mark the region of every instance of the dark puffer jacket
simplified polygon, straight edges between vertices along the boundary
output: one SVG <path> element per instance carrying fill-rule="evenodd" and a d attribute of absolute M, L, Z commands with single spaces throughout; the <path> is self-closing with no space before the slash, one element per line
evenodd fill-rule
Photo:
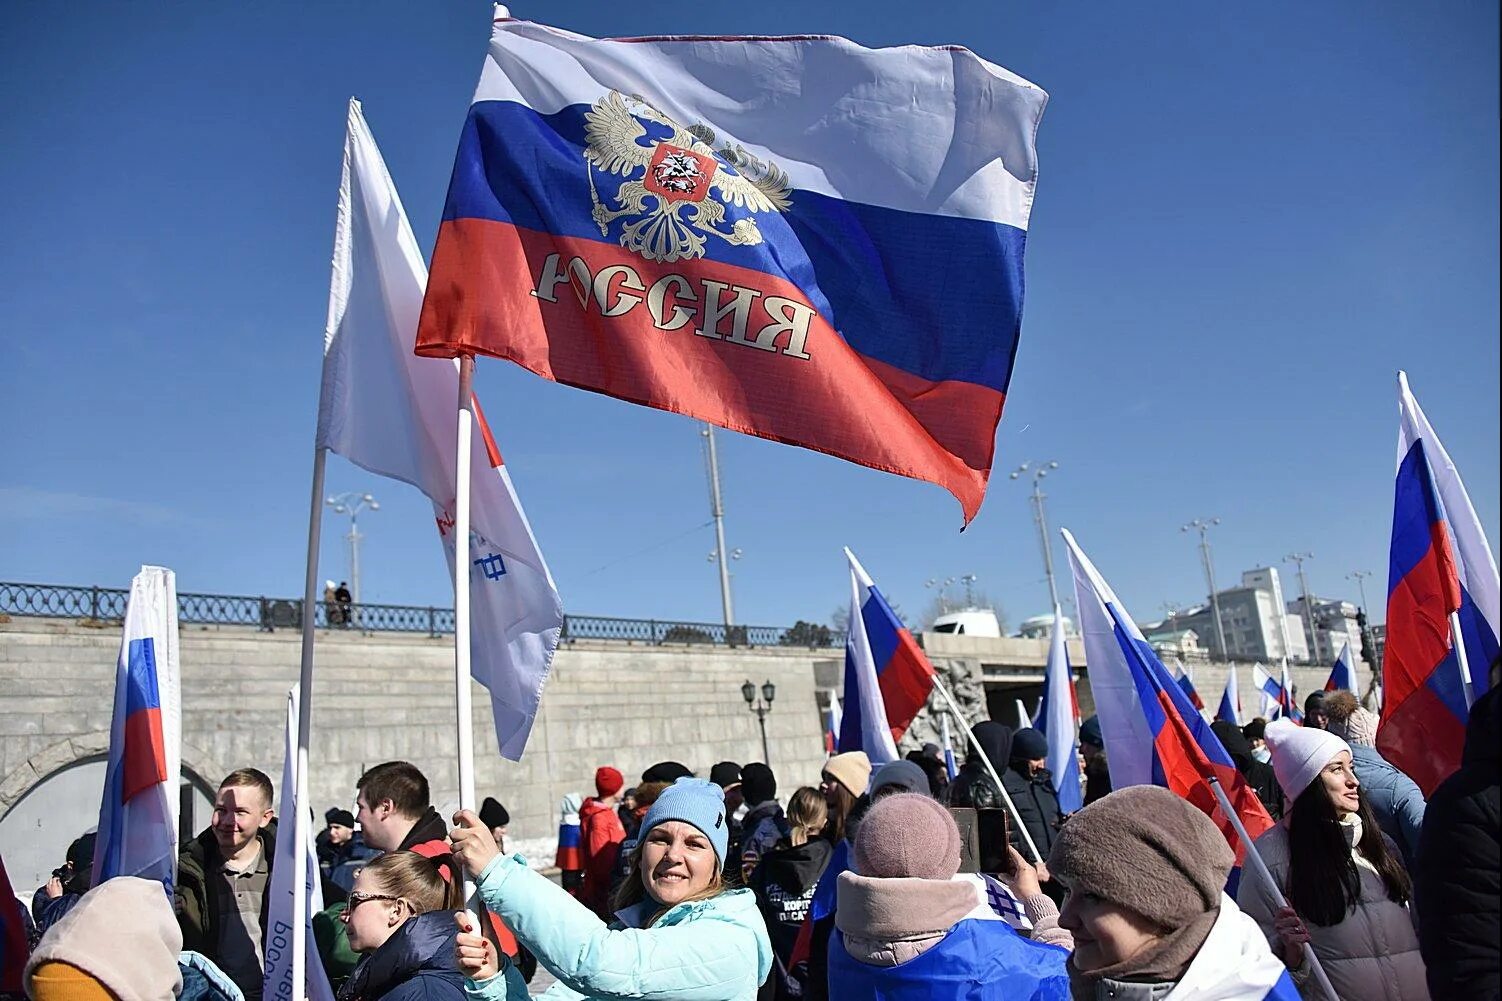
<path fill-rule="evenodd" d="M 1044 860 L 1048 857 L 1058 833 L 1062 815 L 1057 793 L 1053 786 L 1052 774 L 1046 767 L 1031 775 L 1027 761 L 1015 761 L 1002 775 L 1004 785 L 1016 808 L 1018 816 Z M 1027 858 L 1031 857 L 1019 830 L 1014 826 L 1011 832 L 1011 842 Z"/>
<path fill-rule="evenodd" d="M 221 881 L 217 874 L 225 862 L 212 828 L 206 828 L 180 852 L 177 883 L 174 893 L 174 902 L 183 936 L 183 950 L 199 952 L 217 961 L 221 930 L 219 926 Z M 261 849 L 269 871 L 275 859 L 274 828 L 268 825 L 260 829 Z M 264 945 L 268 908 L 272 897 L 268 875 L 267 890 L 263 896 L 259 919 Z"/>
<path fill-rule="evenodd" d="M 465 1001 L 464 975 L 458 967 L 456 953 L 457 928 L 452 912 L 435 910 L 409 919 L 379 948 L 365 957 L 340 988 L 337 1001 L 456 1001 Z"/>
<path fill-rule="evenodd" d="M 1494 1001 L 1502 996 L 1502 866 L 1502 689 L 1493 689 L 1472 706 L 1461 768 L 1437 787 L 1427 804 L 1414 876 L 1420 943 L 1432 997 Z"/>

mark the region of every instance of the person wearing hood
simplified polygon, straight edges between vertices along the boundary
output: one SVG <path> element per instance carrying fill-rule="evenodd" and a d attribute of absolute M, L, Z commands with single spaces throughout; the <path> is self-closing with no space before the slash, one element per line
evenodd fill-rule
<path fill-rule="evenodd" d="M 755 894 L 771 941 L 775 962 L 773 972 L 758 995 L 763 1001 L 803 998 L 808 964 L 789 965 L 797 937 L 808 914 L 815 889 L 833 854 L 834 846 L 820 835 L 827 821 L 828 806 L 819 790 L 803 786 L 790 799 L 785 822 L 790 832 L 764 854 L 747 880 L 747 885 Z"/>
<path fill-rule="evenodd" d="M 451 835 L 454 855 L 477 881 L 479 895 L 488 907 L 498 913 L 559 981 L 543 996 L 556 1001 L 595 998 L 651 997 L 720 1001 L 751 1001 L 772 968 L 772 948 L 753 892 L 729 887 L 722 874 L 729 829 L 723 790 L 711 782 L 689 778 L 676 781 L 653 804 L 643 821 L 641 842 L 632 862 L 631 874 L 618 895 L 614 920 L 607 924 L 541 874 L 529 869 L 523 856 L 503 856 L 473 812 L 459 811 Z M 470 979 L 465 991 L 472 1001 L 524 1001 L 525 989 L 503 973 L 504 963 L 487 940 L 466 931 L 457 940 L 459 962 Z"/>
<path fill-rule="evenodd" d="M 1430 990 L 1435 998 L 1497 999 L 1502 996 L 1502 689 L 1494 687 L 1471 706 L 1461 767 L 1435 789 L 1428 802 L 1415 868 L 1420 939 Z"/>
<path fill-rule="evenodd" d="M 612 874 L 617 862 L 621 846 L 626 836 L 624 828 L 615 810 L 625 781 L 621 772 L 609 765 L 596 769 L 594 780 L 597 795 L 584 801 L 580 809 L 580 847 L 582 855 L 583 881 L 579 899 L 595 913 L 608 918 L 610 911 L 608 898 Z"/>
<path fill-rule="evenodd" d="M 947 769 L 936 744 L 925 744 L 923 749 L 908 752 L 905 759 L 914 763 L 923 771 L 929 783 L 929 794 L 939 801 L 947 801 L 948 777 Z"/>
<path fill-rule="evenodd" d="M 464 977 L 457 964 L 456 943 L 458 929 L 451 911 L 461 906 L 456 883 L 445 880 L 431 860 L 411 852 L 389 852 L 361 868 L 342 915 L 350 947 L 363 957 L 338 990 L 338 1001 L 464 1001 Z M 508 966 L 508 974 L 520 985 L 521 976 Z"/>
<path fill-rule="evenodd" d="M 102 882 L 82 895 L 77 903 L 49 929 L 24 961 L 23 984 L 26 996 L 34 1001 L 174 1001 L 184 987 L 179 957 L 183 944 L 182 934 L 161 882 L 133 876 L 118 876 Z"/>
<path fill-rule="evenodd" d="M 914 793 L 924 795 L 930 795 L 928 779 L 919 765 L 909 760 L 896 760 L 882 765 L 874 771 L 870 782 L 869 793 L 871 805 L 889 795 L 903 793 Z"/>
<path fill-rule="evenodd" d="M 840 874 L 837 886 L 836 933 L 829 945 L 829 996 L 856 1000 L 919 996 L 930 1001 L 973 998 L 1050 999 L 1067 997 L 1066 950 L 1023 939 L 1005 921 L 975 917 L 977 902 L 973 885 L 955 879 L 961 861 L 961 836 L 949 811 L 926 793 L 898 792 L 875 801 L 855 834 L 854 869 Z"/>
<path fill-rule="evenodd" d="M 1084 774 L 1085 782 L 1084 805 L 1088 805 L 1110 793 L 1112 788 L 1107 757 L 1098 716 L 1092 716 L 1082 722 L 1079 732 L 1080 753 L 1084 760 Z"/>
<path fill-rule="evenodd" d="M 1355 772 L 1380 828 L 1397 844 L 1405 866 L 1411 869 L 1415 860 L 1426 809 L 1424 796 L 1415 782 L 1385 759 L 1375 746 L 1379 717 L 1361 706 L 1354 693 L 1342 690 L 1330 693 L 1324 704 L 1327 720 L 1326 729 L 1347 742 L 1351 750 Z"/>
<path fill-rule="evenodd" d="M 1017 811 L 1019 821 L 1026 829 L 1042 857 L 1046 859 L 1058 835 L 1062 814 L 1057 793 L 1053 785 L 1051 772 L 1046 766 L 1048 747 L 1046 738 L 1034 728 L 1024 728 L 1014 733 L 1007 769 L 1002 775 L 1004 785 Z M 1063 900 L 1063 889 L 1050 879 L 1044 886 L 1045 892 L 1057 902 Z M 1021 850 L 1026 845 L 1020 834 L 1014 830 L 1012 843 Z"/>
<path fill-rule="evenodd" d="M 1170 790 L 1148 784 L 1119 789 L 1072 815 L 1049 856 L 1049 867 L 1070 891 L 1060 915 L 1060 925 L 1073 933 L 1074 951 L 1069 960 L 1070 994 L 1075 1001 L 1221 1001 L 1228 998 L 1296 1000 L 1296 990 L 1281 961 L 1273 955 L 1256 922 L 1242 912 L 1223 890 L 1236 858 L 1219 829 L 1204 813 Z"/>
<path fill-rule="evenodd" d="M 1227 720 L 1217 720 L 1210 725 L 1212 730 L 1221 743 L 1239 772 L 1255 792 L 1272 819 L 1277 820 L 1283 816 L 1283 799 L 1274 771 L 1271 766 L 1256 759 L 1241 727 Z"/>
<path fill-rule="evenodd" d="M 1004 800 L 984 762 L 988 759 L 998 776 L 1004 773 L 1011 756 L 1013 733 L 1011 728 L 996 721 L 986 720 L 976 724 L 972 729 L 975 740 L 968 749 L 964 764 L 949 787 L 949 806 L 970 807 L 977 809 L 1004 809 Z M 985 758 L 975 744 L 985 749 Z"/>
<path fill-rule="evenodd" d="M 1267 725 L 1265 736 L 1278 782 L 1290 804 L 1283 819 L 1256 839 L 1255 846 L 1289 905 L 1279 909 L 1263 880 L 1244 874 L 1237 893 L 1240 906 L 1259 923 L 1272 949 L 1282 958 L 1302 990 L 1314 997 L 1320 990 L 1301 947 L 1309 942 L 1341 1001 L 1428 1001 L 1426 972 L 1410 910 L 1412 883 L 1401 863 L 1396 845 L 1379 828 L 1353 769 L 1350 746 L 1335 734 L 1279 719 Z"/>
<path fill-rule="evenodd" d="M 789 823 L 776 797 L 776 780 L 773 771 L 764 763 L 754 762 L 746 765 L 741 772 L 743 797 L 748 808 L 741 822 L 742 837 L 739 847 L 739 856 L 731 870 L 738 871 L 743 882 L 747 881 L 761 858 L 776 845 L 791 834 Z"/>

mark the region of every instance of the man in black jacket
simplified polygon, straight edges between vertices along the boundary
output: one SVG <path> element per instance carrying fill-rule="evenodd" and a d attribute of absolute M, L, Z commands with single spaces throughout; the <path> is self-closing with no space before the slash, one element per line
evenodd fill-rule
<path fill-rule="evenodd" d="M 1058 835 L 1062 813 L 1050 770 L 1045 766 L 1048 749 L 1046 738 L 1034 728 L 1024 728 L 1014 733 L 1008 769 L 1002 776 L 1005 787 L 1015 806 L 1019 821 L 1026 829 L 1043 860 L 1047 859 Z M 1013 827 L 1012 844 L 1031 862 L 1031 855 L 1018 830 Z M 1043 890 L 1052 898 L 1057 892 L 1062 901 L 1062 887 L 1050 880 Z"/>
<path fill-rule="evenodd" d="M 221 783 L 216 796 L 212 825 L 181 850 L 174 901 L 183 935 L 183 949 L 203 953 L 239 986 L 248 1001 L 258 1001 L 262 994 L 264 947 L 271 868 L 275 855 L 272 819 L 273 788 L 270 778 L 256 768 L 244 768 L 231 773 Z"/>
<path fill-rule="evenodd" d="M 1435 789 L 1427 804 L 1414 874 L 1420 943 L 1432 997 L 1495 1001 L 1502 996 L 1502 839 L 1502 689 L 1494 687 L 1471 707 L 1461 767 Z"/>
<path fill-rule="evenodd" d="M 980 809 L 1004 809 L 1004 801 L 985 763 L 987 758 L 998 776 L 1003 774 L 1010 759 L 1013 740 L 1013 730 L 1004 724 L 989 719 L 976 724 L 972 729 L 975 740 L 985 751 L 985 759 L 973 744 L 968 749 L 964 764 L 949 787 L 948 800 L 950 806 Z"/>

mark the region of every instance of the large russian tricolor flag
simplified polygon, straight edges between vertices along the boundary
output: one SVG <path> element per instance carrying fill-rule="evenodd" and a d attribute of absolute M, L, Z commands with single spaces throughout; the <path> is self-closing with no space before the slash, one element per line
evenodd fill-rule
<path fill-rule="evenodd" d="M 127 874 L 161 881 L 170 895 L 175 879 L 181 738 L 180 670 L 178 650 L 178 614 L 174 572 L 162 567 L 144 566 L 132 581 L 124 616 L 122 642 L 117 662 L 110 744 L 92 870 L 92 883 Z"/>
<path fill-rule="evenodd" d="M 1064 621 L 1060 608 L 1055 606 L 1054 616 L 1042 698 L 1034 723 L 1035 728 L 1048 740 L 1047 764 L 1062 813 L 1071 813 L 1083 807 L 1083 801 L 1078 762 L 1078 738 L 1079 712 L 1076 693 L 1068 657 Z"/>
<path fill-rule="evenodd" d="M 1357 683 L 1352 654 L 1349 642 L 1347 642 L 1333 664 L 1331 673 L 1324 687 L 1325 691 L 1330 692 L 1341 690 L 1357 692 Z"/>
<path fill-rule="evenodd" d="M 505 17 L 498 19 L 456 157 L 415 350 L 423 356 L 482 354 L 509 359 L 546 378 L 942 485 L 959 499 L 968 522 L 983 499 L 1020 330 L 1026 234 L 1037 174 L 1034 138 L 1048 95 L 1032 84 L 958 46 L 869 49 L 832 36 L 592 38 Z"/>
<path fill-rule="evenodd" d="M 844 549 L 851 571 L 852 594 L 847 635 L 843 712 L 838 747 L 839 752 L 864 750 L 874 765 L 898 759 L 896 745 L 927 700 L 934 687 L 934 669 L 908 629 L 904 626 L 849 548 Z"/>
<path fill-rule="evenodd" d="M 1270 817 L 1213 732 L 1151 648 L 1110 587 L 1066 529 L 1063 533 L 1072 563 L 1080 621 L 1098 717 L 1109 754 L 1108 760 L 1113 789 L 1142 783 L 1167 787 L 1202 810 L 1220 827 L 1240 861 L 1244 851 L 1229 819 L 1225 817 L 1207 781 L 1212 776 L 1219 782 L 1252 839 L 1273 825 Z"/>
<path fill-rule="evenodd" d="M 1460 764 L 1470 703 L 1489 688 L 1488 668 L 1497 654 L 1502 605 L 1497 567 L 1482 527 L 1458 473 L 1400 372 L 1400 430 L 1390 559 L 1386 646 L 1383 659 L 1384 711 L 1377 738 L 1378 749 L 1428 794 Z M 1470 675 L 1470 691 L 1462 681 L 1461 654 Z"/>

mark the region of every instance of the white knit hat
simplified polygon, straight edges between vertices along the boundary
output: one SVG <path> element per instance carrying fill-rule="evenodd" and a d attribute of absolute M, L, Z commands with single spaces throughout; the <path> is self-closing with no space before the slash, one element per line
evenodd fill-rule
<path fill-rule="evenodd" d="M 1345 740 L 1322 729 L 1300 726 L 1286 719 L 1279 719 L 1267 724 L 1264 736 L 1278 783 L 1289 800 L 1294 800 L 1312 783 L 1323 769 L 1341 752 L 1350 753 L 1350 747 Z"/>

